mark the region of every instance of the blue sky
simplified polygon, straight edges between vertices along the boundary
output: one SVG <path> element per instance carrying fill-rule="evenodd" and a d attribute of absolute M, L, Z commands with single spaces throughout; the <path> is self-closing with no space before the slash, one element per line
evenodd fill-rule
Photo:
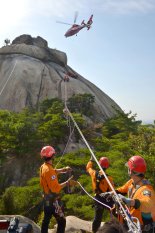
<path fill-rule="evenodd" d="M 146 122 L 154 123 L 155 117 L 155 52 L 155 0 L 59 0 L 7 0 L 9 1 L 0 0 L 0 7 L 1 11 L 0 18 L 0 46 L 4 46 L 4 39 L 8 37 L 11 41 L 16 37 L 23 34 L 29 34 L 33 37 L 40 36 L 47 40 L 50 48 L 55 48 L 66 53 L 68 58 L 68 65 L 97 86 L 110 97 L 127 113 L 131 110 L 133 114 L 137 114 L 137 119 Z M 83 19 L 87 20 L 92 13 L 94 16 L 92 28 L 88 32 L 85 28 L 76 36 L 65 38 L 63 34 L 68 30 L 69 26 L 61 24 L 57 24 L 56 21 L 61 21 L 73 23 L 75 10 L 79 12 L 77 23 L 81 23 Z"/>

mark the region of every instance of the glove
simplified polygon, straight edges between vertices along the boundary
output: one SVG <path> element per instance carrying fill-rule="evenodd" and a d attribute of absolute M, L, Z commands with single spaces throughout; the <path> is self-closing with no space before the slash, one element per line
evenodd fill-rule
<path fill-rule="evenodd" d="M 131 200 L 133 199 L 129 198 L 128 198 L 122 195 L 123 194 L 118 194 L 118 196 L 123 202 L 129 206 L 131 205 Z"/>

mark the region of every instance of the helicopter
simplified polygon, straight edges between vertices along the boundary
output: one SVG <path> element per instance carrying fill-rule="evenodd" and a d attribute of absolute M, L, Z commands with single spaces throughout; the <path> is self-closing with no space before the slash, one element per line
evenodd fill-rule
<path fill-rule="evenodd" d="M 74 19 L 74 24 L 64 23 L 66 22 L 57 21 L 57 23 L 65 24 L 68 25 L 72 25 L 71 28 L 70 27 L 64 35 L 66 38 L 75 35 L 77 36 L 77 34 L 81 29 L 86 28 L 87 28 L 88 31 L 90 29 L 93 22 L 93 14 L 92 14 L 86 24 L 83 19 L 82 23 L 81 21 L 81 25 L 77 24 L 76 23 L 77 18 L 78 14 L 76 11 Z"/>

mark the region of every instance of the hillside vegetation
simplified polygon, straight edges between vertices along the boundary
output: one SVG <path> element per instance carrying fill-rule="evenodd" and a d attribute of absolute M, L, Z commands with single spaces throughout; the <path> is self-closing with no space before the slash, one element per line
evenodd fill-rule
<path fill-rule="evenodd" d="M 63 144 L 65 149 L 71 129 L 73 129 L 73 123 L 63 113 L 64 105 L 61 100 L 57 99 L 46 100 L 40 104 L 39 111 L 32 109 L 25 109 L 19 113 L 10 112 L 6 110 L 0 110 L 0 165 L 2 169 L 8 160 L 15 157 L 24 161 L 29 159 L 29 165 L 25 165 L 26 169 L 29 174 L 29 180 L 19 186 L 15 185 L 5 185 L 6 175 L 2 174 L 0 177 L 0 184 L 1 188 L 0 195 L 0 214 L 17 214 L 29 217 L 39 223 L 42 217 L 42 200 L 39 182 L 39 165 L 36 169 L 35 176 L 30 173 L 31 169 L 31 156 L 36 158 L 36 164 L 41 164 L 40 153 L 42 146 L 49 144 L 55 147 L 57 154 L 53 165 L 59 163 L 57 168 L 67 166 L 73 167 L 74 179 L 78 180 L 88 193 L 92 194 L 91 180 L 85 169 L 86 165 L 90 158 L 91 154 L 87 148 L 65 154 L 61 156 L 63 152 L 59 145 Z M 120 186 L 128 179 L 127 170 L 124 165 L 131 155 L 140 154 L 145 158 L 147 164 L 147 176 L 154 186 L 155 166 L 155 124 L 151 125 L 142 125 L 140 121 L 136 121 L 135 116 L 131 112 L 127 113 L 116 111 L 116 115 L 112 118 L 100 123 L 91 124 L 86 121 L 87 117 L 91 118 L 93 111 L 93 107 L 94 97 L 88 94 L 72 96 L 68 101 L 68 106 L 71 110 L 77 123 L 98 159 L 102 156 L 106 156 L 109 158 L 111 165 L 107 173 L 113 177 L 116 187 Z M 75 186 L 69 194 L 67 189 L 62 192 L 62 198 L 65 204 L 66 211 L 66 215 L 74 215 L 86 220 L 92 220 L 93 216 L 92 199 L 84 193 L 79 186 Z M 81 137 L 75 128 L 74 131 L 74 143 L 77 143 Z M 59 178 L 61 183 L 68 178 L 68 174 Z M 12 164 L 15 170 L 17 165 Z M 94 163 L 94 167 L 98 168 Z"/>

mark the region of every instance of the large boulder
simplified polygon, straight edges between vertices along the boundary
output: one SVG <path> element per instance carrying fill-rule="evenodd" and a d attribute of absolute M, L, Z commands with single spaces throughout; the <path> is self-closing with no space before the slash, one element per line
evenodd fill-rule
<path fill-rule="evenodd" d="M 30 224 L 32 225 L 33 233 L 39 233 L 41 232 L 40 228 L 35 222 L 28 218 L 21 215 L 0 215 L 0 221 L 6 220 L 10 222 L 11 219 L 14 218 L 14 217 L 19 219 L 19 223 L 24 224 Z M 7 230 L 6 230 L 1 231 L 0 229 L 0 233 L 7 233 Z"/>
<path fill-rule="evenodd" d="M 66 219 L 66 224 L 65 233 L 92 233 L 92 222 L 90 221 L 83 220 L 77 217 L 73 216 L 67 216 Z M 55 224 L 55 228 L 50 230 L 49 229 L 49 233 L 56 233 L 57 224 L 56 226 Z M 105 223 L 103 222 L 102 221 L 101 226 Z"/>
<path fill-rule="evenodd" d="M 44 100 L 46 98 L 59 98 L 63 100 L 70 97 L 74 94 L 85 93 L 91 94 L 96 97 L 94 107 L 97 121 L 102 121 L 114 115 L 115 113 L 115 108 L 121 110 L 119 106 L 111 98 L 89 81 L 80 75 L 67 65 L 67 57 L 65 53 L 54 49 L 48 48 L 48 42 L 41 37 L 33 38 L 29 35 L 21 35 L 13 40 L 12 44 L 0 48 L 0 97 L 0 108 L 18 112 L 22 110 L 25 106 L 37 107 L 39 102 Z M 67 73 L 69 77 L 69 82 L 64 82 L 64 78 Z M 67 91 L 65 91 L 65 84 L 67 87 Z"/>
<path fill-rule="evenodd" d="M 66 219 L 66 224 L 65 233 L 91 233 L 92 231 L 92 222 L 90 221 L 83 220 L 75 216 L 67 216 Z M 40 228 L 35 222 L 28 218 L 21 215 L 0 215 L 0 220 L 6 220 L 10 221 L 13 217 L 15 217 L 19 219 L 19 223 L 28 223 L 32 225 L 33 229 L 33 233 L 39 233 L 41 232 Z M 50 229 L 49 228 L 48 233 L 56 233 L 57 225 L 57 223 L 54 227 L 54 229 Z M 103 222 L 102 221 L 101 226 L 105 223 Z M 8 233 L 5 231 L 1 232 L 4 233 Z"/>

